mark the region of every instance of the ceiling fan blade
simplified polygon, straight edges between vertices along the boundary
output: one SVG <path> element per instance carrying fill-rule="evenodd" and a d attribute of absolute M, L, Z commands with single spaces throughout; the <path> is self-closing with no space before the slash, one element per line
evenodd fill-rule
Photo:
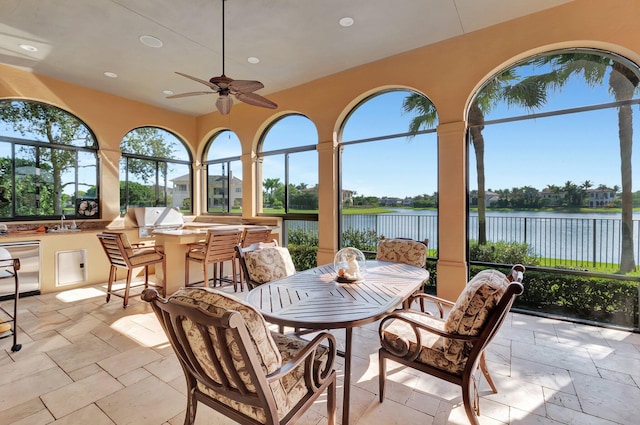
<path fill-rule="evenodd" d="M 177 74 L 195 81 L 205 85 L 217 91 L 219 88 L 217 85 L 205 80 L 186 74 L 179 72 L 174 72 Z"/>
<path fill-rule="evenodd" d="M 190 92 L 172 95 L 165 97 L 168 99 L 180 98 L 185 97 L 201 95 L 215 94 L 217 92 L 209 91 L 201 91 L 199 92 Z"/>
<path fill-rule="evenodd" d="M 240 93 L 242 92 L 246 93 L 256 91 L 265 87 L 260 81 L 248 80 L 233 80 L 228 86 L 232 91 Z"/>
<path fill-rule="evenodd" d="M 264 97 L 254 93 L 237 93 L 236 96 L 237 99 L 243 102 L 251 105 L 263 107 L 273 109 L 277 108 L 277 104 L 269 100 Z"/>

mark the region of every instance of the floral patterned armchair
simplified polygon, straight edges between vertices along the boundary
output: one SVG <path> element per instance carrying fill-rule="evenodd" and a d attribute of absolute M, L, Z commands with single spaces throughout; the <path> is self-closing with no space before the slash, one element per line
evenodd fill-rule
<path fill-rule="evenodd" d="M 201 402 L 233 420 L 243 424 L 293 424 L 326 389 L 328 423 L 334 425 L 336 406 L 335 338 L 327 332 L 321 332 L 311 341 L 269 331 L 262 315 L 253 307 L 228 295 L 210 288 L 186 288 L 178 291 L 164 301 L 154 289 L 143 291 L 143 300 L 150 302 L 169 339 L 183 369 L 187 382 L 187 404 L 185 424 L 194 424 L 197 404 Z"/>
<path fill-rule="evenodd" d="M 523 292 L 522 279 L 525 268 L 520 265 L 515 265 L 508 277 L 496 270 L 485 270 L 477 274 L 467 285 L 455 303 L 425 294 L 415 294 L 412 298 L 423 298 L 436 304 L 441 317 L 436 317 L 430 314 L 407 309 L 395 312 L 383 319 L 380 325 L 379 375 L 380 401 L 383 401 L 386 376 L 386 360 L 389 359 L 461 386 L 465 410 L 472 425 L 478 425 L 479 403 L 474 373 L 479 366 L 493 391 L 497 394 L 497 389 L 487 369 L 484 354 L 484 350 L 500 328 L 516 296 Z M 444 318 L 445 309 L 450 309 L 448 316 Z"/>

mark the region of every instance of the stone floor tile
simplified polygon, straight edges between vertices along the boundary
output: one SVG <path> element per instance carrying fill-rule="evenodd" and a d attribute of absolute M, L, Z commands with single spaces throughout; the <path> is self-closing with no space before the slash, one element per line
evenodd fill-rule
<path fill-rule="evenodd" d="M 12 423 L 12 425 L 44 425 L 53 423 L 55 419 L 48 410 L 44 409 L 29 416 L 17 421 Z"/>
<path fill-rule="evenodd" d="M 580 402 L 576 394 L 572 393 L 568 393 L 548 388 L 543 387 L 543 392 L 546 405 L 553 404 L 558 406 L 567 408 L 579 411 L 581 410 Z"/>
<path fill-rule="evenodd" d="M 56 367 L 56 364 L 46 354 L 38 353 L 4 366 L 0 366 L 0 387 L 4 391 L 9 389 L 11 383 L 22 379 L 28 376 L 33 375 L 50 368 Z"/>
<path fill-rule="evenodd" d="M 147 378 L 97 401 L 98 407 L 103 411 L 118 425 L 145 425 L 160 424 L 170 420 L 184 410 L 186 405 L 185 396 L 153 376 Z"/>
<path fill-rule="evenodd" d="M 627 385 L 573 372 L 572 375 L 577 394 L 580 400 L 583 412 L 596 417 L 613 421 L 620 424 L 629 425 L 637 425 L 640 417 L 640 389 L 636 386 Z"/>
<path fill-rule="evenodd" d="M 138 368 L 121 375 L 116 379 L 125 386 L 129 386 L 134 384 L 138 382 L 151 376 L 150 372 L 143 368 Z"/>
<path fill-rule="evenodd" d="M 512 369 L 512 373 L 511 377 L 524 381 L 539 385 L 548 388 L 569 393 L 575 393 L 570 375 L 568 370 L 534 361 L 531 361 L 517 357 L 513 357 L 511 365 Z"/>
<path fill-rule="evenodd" d="M 617 423 L 608 420 L 585 414 L 581 411 L 568 408 L 552 404 L 547 404 L 547 415 L 549 418 L 565 424 L 595 425 L 614 425 Z"/>
<path fill-rule="evenodd" d="M 114 422 L 94 404 L 91 404 L 81 409 L 77 410 L 62 418 L 56 421 L 53 425 L 78 425 L 82 424 L 93 425 L 114 425 Z"/>
<path fill-rule="evenodd" d="M 553 365 L 559 368 L 591 375 L 599 376 L 596 366 L 586 350 L 580 348 L 559 346 L 555 347 L 532 345 L 514 341 L 512 349 L 512 354 L 514 358 L 516 357 L 541 363 Z"/>
<path fill-rule="evenodd" d="M 98 365 L 104 369 L 109 373 L 116 378 L 133 370 L 146 365 L 161 358 L 160 355 L 151 349 L 144 347 L 136 347 L 136 348 L 120 353 L 115 354 L 102 360 L 98 361 Z"/>
<path fill-rule="evenodd" d="M 53 367 L 28 376 L 13 382 L 9 392 L 3 388 L 2 397 L 0 397 L 0 412 L 26 402 L 54 390 L 65 386 L 73 382 L 59 367 Z"/>
<path fill-rule="evenodd" d="M 104 371 L 102 371 L 40 396 L 48 409 L 56 419 L 63 417 L 117 391 L 123 387 L 120 383 Z"/>
<path fill-rule="evenodd" d="M 68 372 L 81 368 L 119 353 L 119 352 L 95 336 L 89 334 L 71 345 L 62 347 L 49 351 L 48 354 L 61 368 Z"/>
<path fill-rule="evenodd" d="M 21 420 L 32 417 L 34 415 L 40 416 L 40 412 L 44 411 L 48 413 L 45 406 L 40 399 L 37 397 L 0 412 L 0 425 L 7 425 L 14 424 Z M 52 421 L 54 420 L 53 416 L 49 415 Z M 2 388 L 4 392 L 6 387 Z"/>
<path fill-rule="evenodd" d="M 144 366 L 144 368 L 164 382 L 169 382 L 179 377 L 183 377 L 183 371 L 179 364 L 176 356 L 172 352 L 170 357 L 162 357 Z"/>
<path fill-rule="evenodd" d="M 403 404 L 390 400 L 385 400 L 384 403 L 379 403 L 377 400 L 369 404 L 369 405 L 356 422 L 361 425 L 368 424 L 402 425 L 411 424 L 429 425 L 433 423 L 433 417 L 425 413 Z"/>

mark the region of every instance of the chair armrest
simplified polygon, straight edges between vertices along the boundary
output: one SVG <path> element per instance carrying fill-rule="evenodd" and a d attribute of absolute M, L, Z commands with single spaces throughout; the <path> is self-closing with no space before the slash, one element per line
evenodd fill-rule
<path fill-rule="evenodd" d="M 319 389 L 321 385 L 325 383 L 327 379 L 331 374 L 334 368 L 336 353 L 336 341 L 334 336 L 328 332 L 321 332 L 312 340 L 293 358 L 288 362 L 284 364 L 277 370 L 266 376 L 267 382 L 271 383 L 280 379 L 292 372 L 295 368 L 304 363 L 304 369 L 305 382 L 308 388 Z M 322 367 L 321 362 L 316 359 L 316 353 L 319 346 L 324 342 L 328 342 L 328 347 L 325 347 L 328 351 L 326 364 Z"/>
<path fill-rule="evenodd" d="M 448 308 L 454 307 L 455 303 L 448 300 L 431 295 L 422 293 L 415 293 L 410 296 L 409 301 L 410 306 L 414 301 L 419 300 L 421 301 L 421 306 L 423 301 L 429 301 L 434 303 L 438 309 L 440 316 L 440 318 L 444 318 L 444 307 L 450 307 Z"/>
<path fill-rule="evenodd" d="M 381 344 L 384 349 L 396 356 L 413 361 L 416 359 L 420 352 L 420 348 L 422 345 L 422 337 L 419 329 L 445 338 L 469 342 L 478 340 L 478 336 L 461 335 L 449 333 L 428 325 L 415 320 L 410 317 L 402 311 L 397 311 L 385 317 L 380 323 L 379 332 Z M 386 322 L 391 320 L 399 320 L 408 324 L 411 328 L 414 334 L 417 348 L 414 352 L 410 352 L 410 346 L 408 341 L 404 341 L 405 349 L 401 351 L 389 345 L 382 336 Z M 428 316 L 433 317 L 432 315 L 426 313 L 412 312 L 412 314 L 424 314 Z"/>

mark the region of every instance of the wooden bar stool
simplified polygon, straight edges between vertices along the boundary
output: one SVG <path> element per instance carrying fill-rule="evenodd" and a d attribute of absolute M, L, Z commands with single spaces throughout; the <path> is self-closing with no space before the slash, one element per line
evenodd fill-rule
<path fill-rule="evenodd" d="M 213 264 L 213 280 L 211 286 L 215 287 L 218 281 L 222 287 L 223 282 L 228 281 L 223 275 L 223 269 L 225 261 L 230 261 L 232 265 L 232 272 L 231 281 L 234 286 L 234 291 L 237 291 L 236 247 L 240 242 L 242 234 L 241 230 L 222 231 L 218 230 L 209 230 L 205 242 L 188 244 L 188 250 L 185 255 L 185 286 L 193 286 L 200 283 L 190 283 L 189 270 L 190 261 L 196 262 L 202 264 L 203 275 L 204 279 L 203 282 L 205 286 L 209 286 L 209 281 L 208 266 Z"/>
<path fill-rule="evenodd" d="M 162 294 L 166 294 L 166 266 L 165 255 L 162 250 L 162 246 L 149 246 L 145 247 L 137 244 L 130 244 L 125 233 L 117 232 L 106 232 L 97 235 L 108 258 L 111 264 L 107 291 L 106 302 L 110 302 L 111 294 L 123 298 L 123 307 L 127 307 L 130 295 L 130 289 L 144 285 L 145 288 L 153 286 L 161 290 Z M 161 265 L 162 269 L 162 283 L 149 284 L 149 272 L 148 267 L 151 265 Z M 116 273 L 118 268 L 122 268 L 127 270 L 127 277 L 124 289 L 113 290 L 113 284 L 116 279 Z M 134 268 L 144 267 L 145 278 L 143 284 L 131 285 Z M 120 294 L 123 290 L 124 294 Z"/>

